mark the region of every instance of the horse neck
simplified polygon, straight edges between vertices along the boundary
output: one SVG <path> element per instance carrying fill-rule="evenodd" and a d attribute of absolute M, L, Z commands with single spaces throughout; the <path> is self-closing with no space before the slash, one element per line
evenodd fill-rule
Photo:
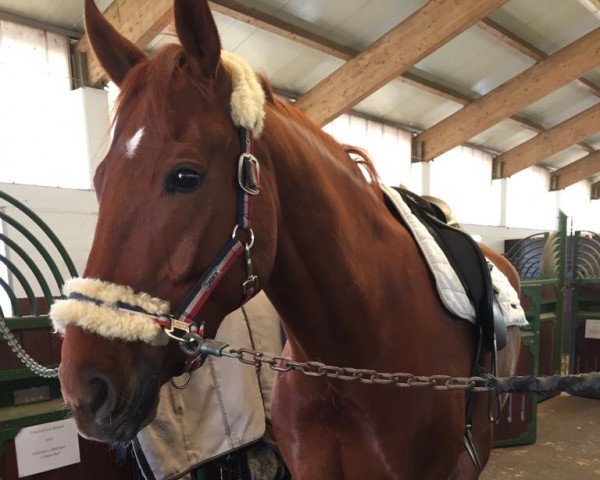
<path fill-rule="evenodd" d="M 396 284 L 400 269 L 408 269 L 420 257 L 410 235 L 391 216 L 339 144 L 296 119 L 279 116 L 280 123 L 265 141 L 269 144 L 268 155 L 276 180 L 279 210 L 276 259 L 265 290 L 282 315 L 291 344 L 304 356 L 335 359 L 335 348 L 355 352 L 364 347 L 364 340 L 383 320 L 379 309 L 396 308 L 388 302 L 393 285 L 395 301 L 402 301 L 401 286 Z"/>

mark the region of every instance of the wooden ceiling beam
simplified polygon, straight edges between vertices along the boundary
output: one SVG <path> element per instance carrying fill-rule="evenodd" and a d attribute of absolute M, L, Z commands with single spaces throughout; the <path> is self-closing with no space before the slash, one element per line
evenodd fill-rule
<path fill-rule="evenodd" d="M 234 0 L 210 0 L 209 3 L 212 10 L 249 25 L 273 33 L 282 37 L 309 47 L 321 52 L 346 61 L 358 55 L 359 51 L 332 41 L 303 28 L 291 24 L 278 18 Z M 464 105 L 470 103 L 474 98 L 431 80 L 424 78 L 413 72 L 407 71 L 397 78 L 398 81 L 434 95 Z M 545 131 L 542 126 L 528 119 L 516 115 L 509 117 L 524 128 L 539 133 Z M 165 35 L 176 37 L 175 28 L 171 20 L 168 25 L 160 32 Z M 100 80 L 105 79 L 104 71 Z M 87 42 L 83 48 L 87 49 Z M 591 151 L 591 147 L 586 147 Z"/>
<path fill-rule="evenodd" d="M 173 20 L 173 0 L 114 0 L 104 13 L 105 18 L 122 34 L 139 47 L 143 49 Z M 78 51 L 87 55 L 87 84 L 96 85 L 107 78 L 106 74 L 93 53 L 86 34 L 78 42 L 76 47 Z"/>
<path fill-rule="evenodd" d="M 213 10 L 239 21 L 309 47 L 321 52 L 346 61 L 350 60 L 358 55 L 360 51 L 347 47 L 301 27 L 297 26 L 251 7 L 242 4 L 235 0 L 210 0 L 209 4 Z M 396 79 L 403 83 L 432 94 L 455 102 L 464 105 L 472 101 L 469 97 L 448 87 L 443 86 L 436 82 L 425 79 L 415 73 L 405 72 Z M 174 27 L 170 26 L 163 32 L 170 35 L 175 35 Z"/>
<path fill-rule="evenodd" d="M 600 150 L 599 150 L 553 172 L 550 178 L 550 191 L 560 190 L 565 188 L 589 177 L 600 174 Z"/>
<path fill-rule="evenodd" d="M 327 123 L 378 89 L 475 23 L 481 18 L 504 4 L 507 0 L 430 0 L 428 3 L 322 81 L 295 103 L 320 125 Z"/>
<path fill-rule="evenodd" d="M 537 62 L 546 59 L 549 55 L 529 43 L 515 34 L 511 32 L 489 18 L 485 18 L 476 24 L 480 28 L 516 50 L 533 59 Z M 577 84 L 584 88 L 593 95 L 600 97 L 600 87 L 584 77 L 580 77 L 575 80 Z"/>
<path fill-rule="evenodd" d="M 210 0 L 210 5 L 213 10 L 254 27 L 276 34 L 284 38 L 297 42 L 321 52 L 346 61 L 358 55 L 359 51 L 332 41 L 300 27 L 293 25 L 278 18 L 242 4 L 234 0 Z M 431 80 L 425 78 L 411 71 L 406 71 L 396 78 L 400 82 L 420 90 L 465 106 L 477 98 L 470 96 Z M 514 115 L 509 118 L 522 127 L 537 133 L 546 131 L 540 124 L 520 116 Z M 168 35 L 177 36 L 173 25 L 169 25 L 162 33 Z M 591 147 L 585 146 L 590 151 L 594 151 Z"/>
<path fill-rule="evenodd" d="M 505 152 L 494 159 L 494 178 L 506 178 L 554 154 L 559 152 L 591 135 L 600 131 L 600 103 L 597 104 L 531 139 Z"/>
<path fill-rule="evenodd" d="M 303 28 L 289 23 L 278 18 L 242 4 L 235 0 L 210 0 L 211 8 L 215 11 L 252 26 L 275 34 L 292 41 L 296 42 L 337 58 L 347 61 L 358 55 L 359 51 L 332 41 Z M 431 80 L 422 77 L 416 73 L 408 71 L 401 74 L 396 80 L 417 89 L 454 102 L 463 105 L 470 103 L 474 98 Z M 516 116 L 509 117 L 524 128 L 540 133 L 545 131 L 542 126 L 530 120 Z M 162 32 L 168 35 L 176 36 L 174 26 L 170 25 Z"/>
<path fill-rule="evenodd" d="M 429 161 L 471 138 L 572 80 L 600 63 L 600 27 L 531 67 L 452 115 L 420 134 L 414 139 L 415 155 L 425 161 Z"/>
<path fill-rule="evenodd" d="M 309 47 L 321 52 L 346 61 L 358 55 L 361 52 L 328 39 L 301 27 L 294 25 L 279 18 L 243 4 L 235 0 L 209 0 L 212 10 L 239 21 Z M 405 84 L 434 95 L 464 105 L 472 102 L 475 98 L 433 81 L 422 77 L 416 73 L 408 71 L 401 74 L 397 80 Z M 505 29 L 495 22 L 488 18 L 482 18 L 477 25 L 524 54 L 533 58 L 537 61 L 544 59 L 547 55 Z M 546 130 L 534 121 L 513 114 L 510 118 L 524 128 L 540 133 Z M 174 25 L 169 25 L 162 33 L 176 36 Z M 582 147 L 591 152 L 594 149 L 584 144 Z M 586 82 L 590 83 L 592 88 L 597 88 L 587 80 L 582 79 Z"/>
<path fill-rule="evenodd" d="M 212 10 L 239 21 L 309 47 L 321 52 L 346 61 L 358 55 L 359 51 L 330 40 L 301 27 L 297 26 L 234 0 L 210 0 Z M 471 95 L 467 95 L 437 82 L 424 78 L 414 72 L 406 71 L 395 79 L 402 83 L 439 97 L 465 106 L 478 98 Z M 536 60 L 540 60 L 548 56 L 545 53 L 528 44 L 503 28 L 488 18 L 484 18 L 477 24 L 507 43 L 511 40 L 513 47 L 528 55 L 537 55 Z M 522 116 L 512 115 L 510 119 L 524 128 L 539 133 L 546 131 L 543 126 Z M 174 25 L 170 25 L 162 32 L 167 35 L 176 36 Z M 580 142 L 580 146 L 589 152 L 594 152 L 593 148 L 586 144 Z"/>
<path fill-rule="evenodd" d="M 321 36 L 233 0 L 210 0 L 209 4 L 213 10 L 240 21 L 310 47 L 322 52 L 347 61 L 357 56 L 360 52 L 332 41 Z M 172 5 L 164 1 L 150 2 L 146 0 L 127 1 L 117 0 L 105 11 L 105 16 L 120 31 L 142 48 L 146 47 L 159 31 L 175 36 L 173 23 Z M 405 72 L 397 79 L 403 83 L 466 106 L 473 98 L 433 81 L 420 77 L 417 73 Z M 105 73 L 96 61 L 92 52 L 88 57 L 88 84 L 96 84 L 106 79 Z M 545 132 L 542 126 L 530 120 L 515 115 L 510 118 L 525 128 L 538 132 Z M 80 39 L 76 48 L 85 54 L 91 51 L 86 35 Z M 131 18 L 131 11 L 140 12 L 150 12 L 142 18 L 136 18 L 136 21 L 122 23 L 121 18 Z M 499 25 L 486 18 L 481 20 L 479 24 L 487 24 L 489 29 L 502 29 Z M 535 47 L 529 45 L 520 49 L 527 54 L 531 54 Z M 588 151 L 594 151 L 587 144 L 580 145 Z M 515 45 L 526 43 L 518 38 L 514 41 Z M 546 54 L 538 50 L 539 59 Z M 146 8 L 149 2 L 153 8 Z M 591 88 L 596 88 L 592 83 Z M 509 31 L 506 35 L 512 35 Z"/>

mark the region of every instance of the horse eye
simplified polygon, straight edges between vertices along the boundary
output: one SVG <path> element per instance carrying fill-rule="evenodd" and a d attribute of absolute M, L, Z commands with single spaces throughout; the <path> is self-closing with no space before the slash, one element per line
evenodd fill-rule
<path fill-rule="evenodd" d="M 204 176 L 196 171 L 189 167 L 178 167 L 168 174 L 165 179 L 165 190 L 169 193 L 188 193 L 194 191 L 201 185 Z"/>

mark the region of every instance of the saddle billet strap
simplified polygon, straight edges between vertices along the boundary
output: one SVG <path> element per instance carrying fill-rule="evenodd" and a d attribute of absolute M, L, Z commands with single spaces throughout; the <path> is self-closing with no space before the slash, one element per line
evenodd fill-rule
<path fill-rule="evenodd" d="M 479 456 L 477 450 L 473 437 L 472 432 L 473 425 L 472 421 L 473 399 L 473 391 L 466 391 L 465 422 L 465 430 L 463 439 L 466 450 L 478 471 L 482 471 L 483 465 Z M 474 375 L 479 372 L 482 358 L 483 334 L 480 326 L 477 330 L 477 346 L 474 357 L 471 373 Z"/>

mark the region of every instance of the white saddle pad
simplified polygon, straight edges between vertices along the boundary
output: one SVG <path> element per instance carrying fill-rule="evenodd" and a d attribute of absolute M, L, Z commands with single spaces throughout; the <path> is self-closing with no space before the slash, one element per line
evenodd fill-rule
<path fill-rule="evenodd" d="M 413 213 L 397 191 L 389 187 L 382 186 L 382 190 L 392 203 L 412 233 L 425 259 L 434 278 L 438 293 L 443 303 L 450 312 L 458 317 L 475 324 L 475 311 L 452 265 L 428 230 Z M 498 293 L 497 298 L 508 326 L 516 325 L 521 326 L 528 324 L 523 310 L 519 302 L 519 296 L 506 277 L 499 269 L 493 266 L 491 273 L 492 282 L 495 289 Z"/>

